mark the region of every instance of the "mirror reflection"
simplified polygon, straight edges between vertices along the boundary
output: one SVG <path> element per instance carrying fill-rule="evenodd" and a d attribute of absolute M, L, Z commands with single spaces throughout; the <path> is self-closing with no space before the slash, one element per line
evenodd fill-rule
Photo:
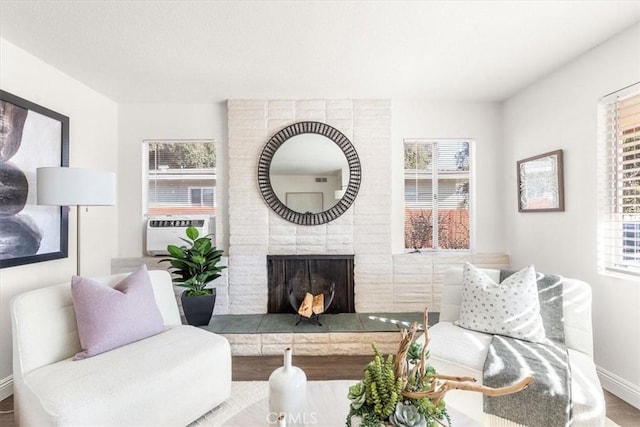
<path fill-rule="evenodd" d="M 301 213 L 319 213 L 327 210 L 336 205 L 343 196 L 349 182 L 349 165 L 346 157 L 341 148 L 330 139 L 322 135 L 313 133 L 303 133 L 287 139 L 274 153 L 269 170 L 269 178 L 274 192 L 278 199 L 291 210 Z"/>

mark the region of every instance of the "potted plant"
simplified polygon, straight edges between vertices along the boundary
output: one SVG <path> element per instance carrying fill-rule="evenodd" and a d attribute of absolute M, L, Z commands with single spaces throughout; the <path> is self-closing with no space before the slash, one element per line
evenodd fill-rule
<path fill-rule="evenodd" d="M 173 275 L 173 283 L 186 289 L 181 296 L 181 300 L 185 316 L 190 325 L 198 326 L 207 325 L 211 319 L 216 297 L 215 288 L 207 288 L 206 285 L 221 275 L 220 272 L 227 266 L 219 266 L 223 251 L 215 249 L 208 234 L 199 238 L 199 231 L 194 227 L 187 227 L 186 232 L 186 238 L 181 238 L 187 245 L 180 246 L 168 245 L 169 258 L 162 259 L 158 262 L 169 262 L 171 266 L 170 271 Z"/>

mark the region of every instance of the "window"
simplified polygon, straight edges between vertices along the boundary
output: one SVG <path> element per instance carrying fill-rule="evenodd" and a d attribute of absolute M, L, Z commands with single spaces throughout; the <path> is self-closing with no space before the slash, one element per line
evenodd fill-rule
<path fill-rule="evenodd" d="M 189 187 L 190 199 L 190 206 L 215 206 L 215 188 L 211 187 L 207 187 L 199 188 Z"/>
<path fill-rule="evenodd" d="M 598 175 L 599 233 L 599 270 L 603 273 L 619 273 L 640 277 L 640 83 L 639 83 L 603 98 L 600 104 L 599 171 Z"/>
<path fill-rule="evenodd" d="M 435 250 L 471 250 L 471 202 L 472 140 L 404 140 L 404 152 L 405 248 L 419 251 L 424 249 Z"/>
<path fill-rule="evenodd" d="M 147 184 L 147 206 L 146 213 L 150 215 L 189 214 L 199 214 L 214 215 L 216 211 L 215 191 L 216 181 L 216 154 L 214 141 L 145 141 L 145 148 L 147 168 L 146 180 Z"/>

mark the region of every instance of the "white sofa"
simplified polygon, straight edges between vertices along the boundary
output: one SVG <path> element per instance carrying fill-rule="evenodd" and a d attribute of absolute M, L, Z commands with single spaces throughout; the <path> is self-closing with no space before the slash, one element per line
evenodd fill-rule
<path fill-rule="evenodd" d="M 593 359 L 592 323 L 591 318 L 591 290 L 588 284 L 582 281 L 564 278 L 563 296 L 565 341 L 568 349 L 571 373 L 571 386 L 573 415 L 571 422 L 571 426 L 603 426 L 605 421 L 605 401 Z M 440 373 L 459 376 L 472 376 L 482 383 L 484 363 L 492 335 L 461 328 L 452 324 L 459 317 L 462 294 L 463 268 L 456 268 L 446 271 L 439 322 L 429 329 L 430 343 L 430 362 Z M 509 421 L 483 413 L 483 397 L 481 393 L 455 390 L 447 393 L 446 402 L 454 408 L 459 409 L 484 425 L 512 426 L 516 424 Z M 497 283 L 499 282 L 499 270 L 489 269 L 481 269 Z"/>
<path fill-rule="evenodd" d="M 13 367 L 15 419 L 22 426 L 185 426 L 227 399 L 231 391 L 231 355 L 229 343 L 224 337 L 194 327 L 181 324 L 170 276 L 166 271 L 149 271 L 155 298 L 163 318 L 166 330 L 159 334 L 83 360 L 72 360 L 73 356 L 81 350 L 69 282 L 16 295 L 11 304 L 11 312 L 13 339 Z M 126 273 L 95 279 L 100 282 L 113 286 L 123 279 Z"/>

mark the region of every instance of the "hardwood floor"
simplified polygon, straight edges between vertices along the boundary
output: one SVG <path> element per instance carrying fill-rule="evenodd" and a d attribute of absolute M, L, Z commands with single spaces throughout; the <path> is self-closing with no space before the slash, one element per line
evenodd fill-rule
<path fill-rule="evenodd" d="M 350 379 L 357 380 L 362 378 L 362 371 L 365 365 L 371 360 L 371 356 L 293 356 L 293 364 L 304 370 L 309 380 L 329 380 Z M 234 381 L 268 380 L 269 376 L 273 370 L 282 365 L 282 356 L 234 356 L 233 361 L 233 368 L 232 377 Z M 607 416 L 622 427 L 640 427 L 640 411 L 605 390 L 605 397 L 607 409 Z M 0 426 L 7 427 L 17 427 L 12 414 L 0 413 Z M 10 410 L 13 406 L 13 396 L 0 402 L 0 411 Z"/>
<path fill-rule="evenodd" d="M 14 420 L 13 407 L 13 396 L 11 396 L 6 399 L 0 401 L 0 426 L 7 427 L 16 427 L 17 425 Z"/>
<path fill-rule="evenodd" d="M 362 379 L 363 367 L 371 361 L 372 356 L 297 356 L 293 355 L 292 360 L 294 365 L 304 370 L 308 380 L 335 380 Z M 232 380 L 237 381 L 268 380 L 272 371 L 283 365 L 283 356 L 235 356 L 233 360 L 233 367 Z"/>
<path fill-rule="evenodd" d="M 623 427 L 635 427 L 640 426 L 640 410 L 634 407 L 616 396 L 605 390 L 604 393 L 605 397 L 607 417 Z"/>

